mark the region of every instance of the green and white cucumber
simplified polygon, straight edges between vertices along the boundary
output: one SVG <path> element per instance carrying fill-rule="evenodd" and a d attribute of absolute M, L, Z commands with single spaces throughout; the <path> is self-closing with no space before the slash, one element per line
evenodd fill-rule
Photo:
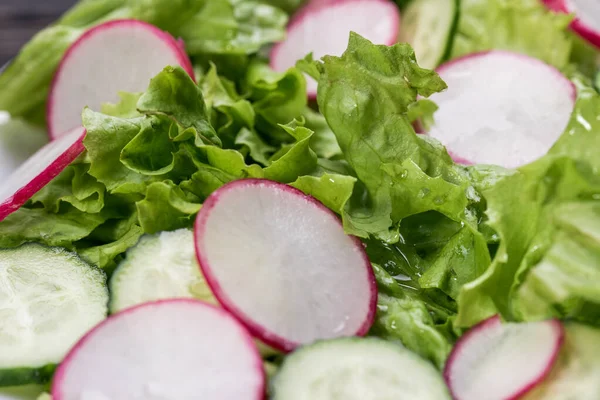
<path fill-rule="evenodd" d="M 402 22 L 398 41 L 410 43 L 415 51 L 417 61 L 422 68 L 435 69 L 450 51 L 458 15 L 458 0 L 414 0 L 407 6 L 402 15 Z"/>
<path fill-rule="evenodd" d="M 14 249 L 0 249 L 0 386 L 20 385 L 30 383 L 42 383 L 50 380 L 55 364 L 59 363 L 68 350 L 91 328 L 106 317 L 107 312 L 108 294 L 104 272 L 86 263 L 75 254 L 60 248 L 52 248 L 36 244 L 26 244 Z"/>
<path fill-rule="evenodd" d="M 136 245 L 128 250 L 125 258 L 119 265 L 112 276 L 110 282 L 111 297 L 110 306 L 110 312 L 114 313 L 132 306 L 154 300 L 173 298 L 194 298 L 214 303 L 216 302 L 200 271 L 196 258 L 194 246 L 193 231 L 186 229 L 142 236 Z"/>
<path fill-rule="evenodd" d="M 442 377 L 432 364 L 400 345 L 374 338 L 349 337 L 317 342 L 299 349 L 287 357 L 272 382 L 271 391 L 274 400 L 331 400 L 336 399 L 355 400 L 407 399 L 414 400 L 450 400 L 450 395 Z"/>

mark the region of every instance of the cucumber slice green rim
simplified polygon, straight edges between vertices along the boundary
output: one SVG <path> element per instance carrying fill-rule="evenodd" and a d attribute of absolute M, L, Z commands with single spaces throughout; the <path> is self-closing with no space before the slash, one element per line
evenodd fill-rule
<path fill-rule="evenodd" d="M 115 313 L 129 307 L 150 301 L 172 298 L 194 298 L 215 304 L 216 301 L 201 272 L 196 259 L 194 244 L 193 232 L 188 229 L 180 229 L 175 231 L 166 231 L 151 235 L 143 235 L 136 245 L 128 250 L 125 258 L 119 265 L 113 274 L 109 282 L 111 296 L 110 305 L 110 312 Z"/>
<path fill-rule="evenodd" d="M 107 312 L 108 294 L 106 283 L 106 276 L 103 271 L 86 263 L 75 254 L 61 248 L 49 247 L 38 244 L 26 244 L 12 249 L 0 249 L 0 333 L 0 386 L 19 385 L 29 383 L 43 383 L 49 380 L 56 364 L 60 362 L 71 346 L 91 328 L 106 317 Z"/>
<path fill-rule="evenodd" d="M 403 13 L 403 20 L 398 41 L 407 42 L 413 46 L 419 65 L 424 68 L 434 69 L 449 56 L 458 21 L 459 5 L 457 0 L 415 0 L 408 5 Z"/>
<path fill-rule="evenodd" d="M 365 338 L 348 337 L 322 341 L 300 348 L 286 358 L 271 383 L 270 391 L 273 400 L 329 400 L 334 399 L 357 400 L 397 399 L 426 400 L 451 400 L 450 394 L 440 372 L 428 361 L 398 344 L 371 337 Z"/>

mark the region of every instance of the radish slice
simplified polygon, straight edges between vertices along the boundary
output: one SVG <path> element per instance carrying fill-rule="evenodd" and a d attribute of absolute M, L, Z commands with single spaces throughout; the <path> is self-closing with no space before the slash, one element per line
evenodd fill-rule
<path fill-rule="evenodd" d="M 127 309 L 106 319 L 87 334 L 73 347 L 55 373 L 52 386 L 52 400 L 109 399 L 150 399 L 173 400 L 210 399 L 235 400 L 263 400 L 265 390 L 265 375 L 260 356 L 248 332 L 226 311 L 199 301 L 188 299 L 175 299 L 147 303 Z"/>
<path fill-rule="evenodd" d="M 597 0 L 543 0 L 546 5 L 552 10 L 564 13 L 573 14 L 577 17 L 571 23 L 571 28 L 579 35 L 590 43 L 600 48 L 600 2 Z"/>
<path fill-rule="evenodd" d="M 182 67 L 193 77 L 193 71 L 191 63 L 180 43 L 167 33 L 145 22 L 134 20 L 114 20 L 97 26 L 89 30 L 71 45 L 63 57 L 52 82 L 47 107 L 48 130 L 51 138 L 56 138 L 73 128 L 81 125 L 81 111 L 86 106 L 97 111 L 104 102 L 118 102 L 118 91 L 139 92 L 146 90 L 150 80 L 165 67 L 169 65 Z"/>
<path fill-rule="evenodd" d="M 0 187 L 0 221 L 23 205 L 36 193 L 61 172 L 84 151 L 83 138 L 85 134 L 85 128 L 80 127 L 74 129 L 59 139 L 48 143 L 34 154 L 8 177 Z"/>
<path fill-rule="evenodd" d="M 556 320 L 528 323 L 502 323 L 499 317 L 495 316 L 484 321 L 473 328 L 459 339 L 449 357 L 444 372 L 444 377 L 452 393 L 455 400 L 504 400 L 517 399 L 539 384 L 549 372 L 556 360 L 563 342 L 564 332 L 562 324 Z"/>
<path fill-rule="evenodd" d="M 254 335 L 265 343 L 279 350 L 290 351 L 300 345 L 322 339 L 365 334 L 373 323 L 377 298 L 377 291 L 373 271 L 361 243 L 357 238 L 346 235 L 339 220 L 330 210 L 313 198 L 289 186 L 267 180 L 248 179 L 231 182 L 211 194 L 198 214 L 195 226 L 196 253 L 203 273 L 217 300 L 245 324 Z"/>
<path fill-rule="evenodd" d="M 314 59 L 318 59 L 326 55 L 340 56 L 346 48 L 350 32 L 354 31 L 374 43 L 379 44 L 391 45 L 397 41 L 400 23 L 400 16 L 397 6 L 389 0 L 318 0 L 304 8 L 293 18 L 288 27 L 286 40 L 275 45 L 271 52 L 271 67 L 276 71 L 283 72 L 295 65 L 296 61 L 303 58 L 312 51 Z M 316 98 L 317 90 L 317 83 L 312 79 L 307 79 L 307 93 L 310 98 Z"/>
<path fill-rule="evenodd" d="M 434 116 L 435 122 L 427 134 L 441 141 L 454 157 L 470 163 L 496 164 L 509 168 L 519 167 L 544 155 L 565 130 L 574 108 L 576 93 L 574 85 L 556 69 L 534 58 L 519 54 L 503 51 L 490 51 L 466 56 L 440 66 L 437 71 L 448 86 L 448 90 L 430 97 L 439 107 Z"/>

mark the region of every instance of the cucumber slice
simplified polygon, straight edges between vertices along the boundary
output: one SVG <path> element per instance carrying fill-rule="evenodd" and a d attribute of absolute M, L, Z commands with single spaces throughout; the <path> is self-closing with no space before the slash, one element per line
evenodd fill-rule
<path fill-rule="evenodd" d="M 413 400 L 439 400 L 450 399 L 450 395 L 441 375 L 432 364 L 399 345 L 374 338 L 363 338 L 351 337 L 318 342 L 301 348 L 287 357 L 272 382 L 271 391 L 274 400 L 329 400 L 333 399 L 356 400 L 408 399 Z"/>
<path fill-rule="evenodd" d="M 4 387 L 0 388 L 0 400 L 35 400 L 39 398 L 44 392 L 48 388 L 44 385 L 37 385 L 26 385 L 10 387 Z"/>
<path fill-rule="evenodd" d="M 36 244 L 28 244 L 12 249 L 0 249 L 0 386 L 22 385 L 28 383 L 43 383 L 51 377 L 54 364 L 58 363 L 77 340 L 91 328 L 106 317 L 107 311 L 108 294 L 104 272 L 86 263 L 73 253 L 61 248 L 52 248 Z"/>
<path fill-rule="evenodd" d="M 600 92 L 600 70 L 598 70 L 595 75 L 594 80 L 594 87 L 599 94 Z"/>
<path fill-rule="evenodd" d="M 441 63 L 450 52 L 453 36 L 458 18 L 457 0 L 415 0 L 410 3 L 402 14 L 402 22 L 398 41 L 410 43 L 415 51 L 418 64 L 424 68 L 433 69 Z"/>
<path fill-rule="evenodd" d="M 110 312 L 114 313 L 132 306 L 150 301 L 171 298 L 194 298 L 217 304 L 210 289 L 206 283 L 198 265 L 195 253 L 193 231 L 186 229 L 180 229 L 175 231 L 163 232 L 153 235 L 144 235 L 135 246 L 128 250 L 125 258 L 119 265 L 112 276 L 110 282 L 111 295 Z"/>

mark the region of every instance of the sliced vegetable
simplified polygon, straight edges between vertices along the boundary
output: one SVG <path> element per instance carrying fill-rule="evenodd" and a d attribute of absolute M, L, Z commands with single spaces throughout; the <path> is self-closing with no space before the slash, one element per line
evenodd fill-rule
<path fill-rule="evenodd" d="M 597 344 L 600 343 L 600 329 L 589 326 L 571 322 L 565 324 L 565 342 L 560 355 L 553 369 L 544 381 L 535 389 L 526 395 L 522 400 L 595 400 L 600 398 L 600 366 L 598 362 L 600 355 L 600 349 Z"/>
<path fill-rule="evenodd" d="M 232 316 L 222 309 L 195 300 L 177 299 L 147 303 L 130 308 L 107 319 L 92 330 L 74 346 L 58 368 L 53 380 L 52 391 L 53 400 L 75 400 L 84 398 L 107 399 L 155 399 L 172 400 L 191 399 L 264 400 L 265 374 L 262 361 L 250 335 Z"/>
<path fill-rule="evenodd" d="M 431 99 L 439 108 L 434 115 L 434 124 L 428 131 L 429 135 L 441 141 L 456 158 L 466 160 L 472 163 L 495 164 L 510 168 L 522 166 L 544 155 L 565 130 L 574 107 L 576 93 L 574 85 L 556 69 L 536 59 L 520 54 L 502 51 L 490 51 L 464 57 L 442 65 L 438 70 L 439 75 L 448 85 L 448 91 L 431 95 Z"/>
<path fill-rule="evenodd" d="M 279 350 L 290 351 L 300 345 L 319 339 L 365 334 L 373 323 L 377 294 L 373 272 L 360 241 L 345 234 L 338 218 L 328 209 L 316 200 L 289 186 L 266 180 L 247 179 L 231 182 L 211 194 L 198 214 L 195 226 L 195 235 L 197 256 L 205 277 L 219 302 L 241 320 L 258 339 Z"/>
<path fill-rule="evenodd" d="M 439 65 L 450 51 L 453 37 L 453 32 L 458 16 L 457 0 L 415 0 L 409 4 L 402 14 L 402 23 L 399 36 L 399 41 L 408 43 L 413 47 L 419 65 L 424 68 L 433 69 Z"/>
<path fill-rule="evenodd" d="M 10 214 L 16 211 L 63 170 L 84 151 L 83 140 L 85 133 L 84 128 L 76 128 L 60 138 L 47 144 L 34 154 L 8 177 L 0 187 L 0 221 Z"/>
<path fill-rule="evenodd" d="M 52 82 L 47 107 L 47 116 L 49 135 L 54 139 L 62 135 L 69 130 L 81 125 L 82 121 L 81 114 L 85 106 L 98 111 L 104 102 L 118 102 L 118 92 L 139 92 L 146 89 L 150 80 L 166 66 L 181 66 L 193 77 L 193 69 L 181 43 L 165 32 L 145 22 L 134 20 L 115 20 L 97 26 L 89 30 L 71 45 L 63 57 Z"/>
<path fill-rule="evenodd" d="M 396 42 L 400 25 L 400 16 L 396 5 L 388 0 L 340 0 L 316 5 L 308 5 L 297 14 L 289 24 L 286 40 L 275 45 L 271 52 L 271 66 L 275 71 L 283 72 L 295 65 L 296 61 L 304 58 L 307 54 L 312 53 L 315 60 L 327 55 L 341 56 L 346 47 L 350 31 L 354 31 L 374 43 L 390 45 Z M 307 85 L 308 97 L 315 98 L 317 91 L 317 82 L 308 78 Z"/>
<path fill-rule="evenodd" d="M 455 400 L 503 400 L 516 399 L 528 392 L 543 380 L 553 367 L 562 345 L 564 333 L 562 324 L 555 320 L 527 323 L 503 323 L 498 316 L 487 319 L 473 328 L 459 339 L 448 359 L 443 375 Z"/>
<path fill-rule="evenodd" d="M 47 247 L 37 244 L 27 244 L 17 248 L 0 250 L 0 316 L 0 386 L 20 385 L 30 383 L 43 383 L 51 377 L 54 364 L 60 362 L 71 346 L 92 327 L 105 318 L 107 311 L 108 291 L 106 287 L 106 277 L 102 271 L 87 264 L 76 255 L 63 249 Z"/>
<path fill-rule="evenodd" d="M 400 345 L 374 338 L 342 338 L 319 342 L 301 348 L 286 358 L 278 373 L 272 382 L 271 390 L 274 400 L 329 400 L 334 399 L 357 400 L 395 399 L 428 400 L 439 400 L 450 399 L 447 388 L 441 376 L 432 364 Z"/>
<path fill-rule="evenodd" d="M 570 26 L 575 32 L 590 43 L 600 48 L 600 3 L 596 0 L 542 0 L 551 10 L 576 15 Z"/>
<path fill-rule="evenodd" d="M 195 255 L 193 232 L 187 229 L 181 229 L 170 232 L 165 231 L 154 235 L 144 235 L 136 245 L 128 250 L 123 260 L 113 274 L 110 281 L 111 294 L 110 311 L 115 313 L 131 306 L 154 300 L 173 298 L 195 298 L 211 302 L 215 301 L 213 296 L 200 271 Z"/>

